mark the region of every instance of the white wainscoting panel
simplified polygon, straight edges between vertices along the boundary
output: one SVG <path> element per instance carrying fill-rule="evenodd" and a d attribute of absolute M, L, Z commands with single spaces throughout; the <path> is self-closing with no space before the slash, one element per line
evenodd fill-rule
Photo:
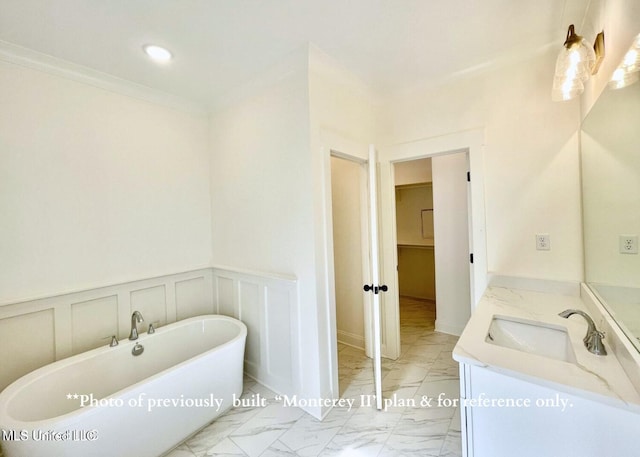
<path fill-rule="evenodd" d="M 130 309 L 129 316 L 136 310 L 142 314 L 145 321 L 144 324 L 141 324 L 137 327 L 146 329 L 149 323 L 153 323 L 157 326 L 167 325 L 167 295 L 165 284 L 135 290 L 130 292 Z"/>
<path fill-rule="evenodd" d="M 175 282 L 176 320 L 181 320 L 195 316 L 215 313 L 213 300 L 203 301 L 202 297 L 212 293 L 212 287 L 210 278 L 203 277 L 199 277 Z"/>
<path fill-rule="evenodd" d="M 238 309 L 236 301 L 236 294 L 234 294 L 234 280 L 231 278 L 223 276 L 218 271 L 218 274 L 214 274 L 214 300 L 217 307 L 217 311 L 218 313 L 238 319 L 239 317 Z"/>
<path fill-rule="evenodd" d="M 239 319 L 243 321 L 247 327 L 248 332 L 247 336 L 245 354 L 245 362 L 252 367 L 253 371 L 259 369 L 260 363 L 265 357 L 265 349 L 261 343 L 262 330 L 264 326 L 264 305 L 260 295 L 260 288 L 258 284 L 245 280 L 241 280 L 237 282 L 238 291 Z"/>
<path fill-rule="evenodd" d="M 129 337 L 131 314 L 136 309 L 143 314 L 145 322 L 138 325 L 139 333 L 146 332 L 149 323 L 167 324 L 186 317 L 216 312 L 213 299 L 212 268 L 196 270 L 48 297 L 0 306 L 0 346 L 3 356 L 0 372 L 0 390 L 26 373 L 57 360 L 103 345 L 109 344 L 111 335 L 116 335 L 120 339 Z"/>
<path fill-rule="evenodd" d="M 2 368 L 0 372 L 0 390 L 10 383 L 15 379 L 55 360 L 54 341 L 54 312 L 51 308 L 19 315 L 0 320 L 0 331 L 2 354 Z"/>
<path fill-rule="evenodd" d="M 265 349 L 263 352 L 266 359 L 266 366 L 269 376 L 280 380 L 283 384 L 293 377 L 292 365 L 287 357 L 283 357 L 279 354 L 291 354 L 291 346 L 292 342 L 291 337 L 293 331 L 290 295 L 287 290 L 276 288 L 268 288 L 265 290 L 266 302 L 268 305 L 268 312 L 264 317 L 268 337 L 265 342 Z"/>
<path fill-rule="evenodd" d="M 118 334 L 118 294 L 95 299 L 71 304 L 72 354 L 78 354 L 97 347 L 109 341 L 109 336 Z M 96 339 L 96 336 L 103 336 L 104 340 Z"/>
<path fill-rule="evenodd" d="M 227 268 L 213 268 L 214 299 L 219 313 L 239 318 L 247 325 L 248 333 L 245 355 L 245 370 L 247 374 L 278 393 L 290 394 L 299 392 L 302 377 L 300 372 L 299 335 L 301 328 L 299 319 L 297 283 L 295 278 L 265 273 L 240 271 Z"/>
<path fill-rule="evenodd" d="M 245 369 L 248 375 L 279 393 L 293 394 L 300 392 L 300 372 L 299 333 L 302 327 L 299 320 L 297 283 L 296 278 L 222 268 L 207 268 L 70 293 L 0 306 L 0 347 L 4 353 L 0 378 L 0 390 L 26 373 L 57 360 L 101 346 L 109 344 L 111 334 L 119 339 L 128 338 L 132 311 L 141 311 L 145 321 L 138 326 L 139 333 L 146 332 L 149 323 L 156 323 L 160 326 L 196 315 L 218 313 L 241 319 L 249 327 L 245 357 Z"/>

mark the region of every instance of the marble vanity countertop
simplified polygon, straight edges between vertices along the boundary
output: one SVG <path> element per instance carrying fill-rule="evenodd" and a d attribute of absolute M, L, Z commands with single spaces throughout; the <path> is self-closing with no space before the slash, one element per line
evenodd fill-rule
<path fill-rule="evenodd" d="M 580 297 L 497 287 L 490 287 L 485 292 L 453 351 L 453 358 L 458 362 L 487 368 L 500 373 L 570 394 L 640 413 L 640 395 L 631 382 L 607 342 L 608 335 L 603 339 L 608 350 L 607 356 L 598 356 L 588 352 L 582 341 L 587 329 L 587 323 L 581 316 L 573 315 L 568 320 L 557 315 L 562 311 L 570 308 L 588 311 Z M 496 345 L 486 341 L 489 327 L 494 316 L 501 316 L 534 321 L 553 326 L 566 328 L 575 353 L 576 363 L 567 362 Z M 591 316 L 598 323 L 596 316 Z"/>

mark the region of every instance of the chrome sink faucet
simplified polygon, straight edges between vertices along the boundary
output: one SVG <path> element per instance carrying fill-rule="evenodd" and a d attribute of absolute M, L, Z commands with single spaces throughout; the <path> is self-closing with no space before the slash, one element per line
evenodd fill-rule
<path fill-rule="evenodd" d="M 568 309 L 558 314 L 563 318 L 567 318 L 574 314 L 578 314 L 582 316 L 586 319 L 588 326 L 587 333 L 583 340 L 583 341 L 589 352 L 598 355 L 608 355 L 602 341 L 604 337 L 604 333 L 597 330 L 594 322 L 588 314 L 580 310 L 572 309 Z"/>
<path fill-rule="evenodd" d="M 137 324 L 143 322 L 144 320 L 140 312 L 138 311 L 134 311 L 131 317 L 131 329 L 129 337 L 129 340 L 134 340 L 138 339 L 138 335 Z"/>

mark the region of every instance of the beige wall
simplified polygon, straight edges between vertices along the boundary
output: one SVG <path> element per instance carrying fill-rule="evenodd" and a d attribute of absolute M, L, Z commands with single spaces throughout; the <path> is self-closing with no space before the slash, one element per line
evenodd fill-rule
<path fill-rule="evenodd" d="M 362 287 L 365 282 L 363 275 L 363 246 L 362 217 L 366 217 L 366 206 L 363 215 L 361 209 L 361 199 L 364 182 L 362 165 L 353 161 L 332 157 L 331 165 L 333 239 L 337 336 L 340 342 L 364 349 L 365 345 L 364 320 L 364 298 Z"/>
<path fill-rule="evenodd" d="M 426 209 L 433 209 L 433 190 L 431 184 L 417 187 L 396 187 L 396 217 L 398 248 L 398 286 L 400 295 L 418 298 L 435 300 L 436 296 L 435 283 L 435 271 L 433 241 L 433 211 L 426 213 L 423 222 L 422 211 Z M 421 165 L 428 165 L 429 175 L 431 170 L 431 160 L 424 160 L 417 163 L 411 162 L 405 162 L 413 166 L 407 168 L 415 170 L 425 168 Z M 399 174 L 398 163 L 393 167 L 397 183 Z"/>
<path fill-rule="evenodd" d="M 417 187 L 396 187 L 396 215 L 397 237 L 398 244 L 425 245 L 433 245 L 433 211 L 422 214 L 423 210 L 434 210 L 433 201 L 433 189 L 431 185 Z"/>
<path fill-rule="evenodd" d="M 427 247 L 405 246 L 398 246 L 398 282 L 399 294 L 402 296 L 432 300 L 436 300 L 436 285 L 434 249 L 432 246 Z"/>
<path fill-rule="evenodd" d="M 394 171 L 395 185 L 397 186 L 411 184 L 432 182 L 432 175 L 431 158 L 426 158 L 402 162 L 394 163 Z"/>

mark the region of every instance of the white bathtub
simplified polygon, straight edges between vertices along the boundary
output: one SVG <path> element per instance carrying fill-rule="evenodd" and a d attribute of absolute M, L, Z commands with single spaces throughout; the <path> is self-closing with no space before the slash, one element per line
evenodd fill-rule
<path fill-rule="evenodd" d="M 0 395 L 0 436 L 5 457 L 76 456 L 114 456 L 156 457 L 169 450 L 231 407 L 233 397 L 241 396 L 243 385 L 243 358 L 247 330 L 242 322 L 225 316 L 207 315 L 187 319 L 160 328 L 153 334 L 141 334 L 137 341 L 122 340 L 117 347 L 102 347 L 50 364 L 22 377 L 6 388 Z M 136 342 L 144 346 L 144 352 L 138 356 L 131 355 Z"/>

